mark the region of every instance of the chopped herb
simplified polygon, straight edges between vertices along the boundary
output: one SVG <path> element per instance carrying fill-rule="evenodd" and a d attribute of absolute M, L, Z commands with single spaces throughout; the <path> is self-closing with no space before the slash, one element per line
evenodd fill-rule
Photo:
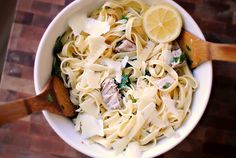
<path fill-rule="evenodd" d="M 129 20 L 127 19 L 129 18 L 124 15 L 123 16 L 122 14 L 121 19 Z"/>
<path fill-rule="evenodd" d="M 185 56 L 187 63 L 191 69 L 191 67 L 193 62 L 188 55 L 189 54 L 185 54 Z"/>
<path fill-rule="evenodd" d="M 173 57 L 173 61 L 176 63 L 178 63 L 179 57 Z"/>
<path fill-rule="evenodd" d="M 137 99 L 133 98 L 132 99 L 131 97 L 132 103 L 136 103 L 137 101 Z"/>
<path fill-rule="evenodd" d="M 136 100 L 131 94 L 130 97 L 132 101 L 132 103 L 136 103 L 137 102 L 137 98 Z"/>
<path fill-rule="evenodd" d="M 180 63 L 183 63 L 185 59 L 185 55 L 182 51 L 182 54 L 180 56 Z"/>
<path fill-rule="evenodd" d="M 163 85 L 163 87 L 161 88 L 165 89 L 169 88 L 171 85 L 171 83 L 167 82 Z"/>
<path fill-rule="evenodd" d="M 53 60 L 53 66 L 51 74 L 56 76 L 61 77 L 61 71 L 60 66 L 61 62 L 57 55 L 56 55 Z"/>
<path fill-rule="evenodd" d="M 187 44 L 186 46 L 187 50 L 190 51 L 191 51 L 191 49 Z"/>
<path fill-rule="evenodd" d="M 53 49 L 53 54 L 55 55 L 61 52 L 63 47 L 63 44 L 61 40 L 62 38 L 62 36 L 59 36 L 56 41 Z"/>
<path fill-rule="evenodd" d="M 150 72 L 146 69 L 145 72 L 145 76 L 151 76 Z"/>
<path fill-rule="evenodd" d="M 57 76 L 59 76 L 60 78 L 61 73 L 60 66 L 61 62 L 57 55 L 57 54 L 61 52 L 63 47 L 63 44 L 61 40 L 64 34 L 63 35 L 58 37 L 55 43 L 53 50 L 54 57 L 53 62 L 53 66 L 52 73 L 50 74 Z"/>
<path fill-rule="evenodd" d="M 128 62 L 125 67 L 125 68 L 132 67 L 132 64 L 131 66 Z"/>
<path fill-rule="evenodd" d="M 178 57 L 173 57 L 173 61 L 174 63 L 178 63 L 179 61 L 179 63 L 183 63 L 185 59 L 185 55 L 182 51 L 182 54 Z"/>
<path fill-rule="evenodd" d="M 51 103 L 53 102 L 53 98 L 51 94 L 49 92 L 47 96 L 47 100 L 50 104 Z"/>
<path fill-rule="evenodd" d="M 189 57 L 187 60 L 187 64 L 191 67 L 193 62 Z"/>
<path fill-rule="evenodd" d="M 121 76 L 123 77 L 122 78 L 121 83 L 118 84 L 118 87 L 120 90 L 126 88 L 126 87 L 131 85 L 130 84 L 129 76 L 125 74 Z"/>

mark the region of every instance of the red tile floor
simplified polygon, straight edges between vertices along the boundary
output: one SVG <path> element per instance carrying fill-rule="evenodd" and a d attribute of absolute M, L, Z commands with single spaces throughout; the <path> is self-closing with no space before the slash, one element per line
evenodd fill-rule
<path fill-rule="evenodd" d="M 191 134 L 179 145 L 170 151 L 160 156 L 166 158 L 202 158 L 212 157 L 216 158 L 231 157 L 236 154 L 236 67 L 236 63 L 217 62 L 213 62 L 214 74 L 214 79 L 212 92 L 208 106 L 204 115 L 200 122 Z M 33 82 L 33 69 L 36 50 L 41 37 L 50 22 L 65 6 L 69 4 L 73 0 L 17 0 L 16 15 L 10 38 L 4 70 L 0 87 L 0 103 L 27 97 L 35 94 Z M 4 125 L 0 127 L 0 158 L 82 158 L 86 157 L 63 142 L 54 132 L 45 120 L 41 113 L 37 113 L 9 124 Z M 190 13 L 197 22 L 203 31 L 208 41 L 236 43 L 236 0 L 175 0 Z"/>

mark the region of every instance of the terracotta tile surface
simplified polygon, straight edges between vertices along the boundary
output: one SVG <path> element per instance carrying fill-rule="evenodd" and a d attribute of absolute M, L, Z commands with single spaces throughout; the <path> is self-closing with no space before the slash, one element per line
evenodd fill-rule
<path fill-rule="evenodd" d="M 214 73 L 212 93 L 205 113 L 200 122 L 190 135 L 184 141 L 168 152 L 158 157 L 160 158 L 216 158 L 231 157 L 236 154 L 236 100 L 234 99 L 236 96 L 236 64 L 223 62 L 213 62 Z M 35 55 L 39 42 L 46 28 L 54 17 L 67 5 L 73 0 L 17 0 L 16 15 L 10 38 L 7 57 L 3 74 L 3 79 L 0 88 L 0 103 L 27 97 L 35 94 L 33 82 L 33 70 Z M 6 124 L 0 127 L 0 158 L 85 158 L 86 156 L 78 152 L 60 139 L 50 127 L 41 113 L 36 113 L 27 117 L 9 124 Z M 190 13 L 199 25 L 204 33 L 208 41 L 221 42 L 236 43 L 236 0 L 231 0 L 175 0 Z"/>

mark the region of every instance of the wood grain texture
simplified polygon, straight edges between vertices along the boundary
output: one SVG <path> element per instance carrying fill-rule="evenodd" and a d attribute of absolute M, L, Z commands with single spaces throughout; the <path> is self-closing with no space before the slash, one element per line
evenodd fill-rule
<path fill-rule="evenodd" d="M 4 104 L 0 104 L 0 125 L 17 120 L 18 119 L 39 111 L 46 110 L 50 112 L 68 117 L 74 117 L 76 113 L 75 112 L 75 106 L 71 103 L 68 89 L 65 88 L 63 81 L 59 78 L 55 76 L 53 76 L 48 82 L 40 94 L 27 98 L 5 103 Z"/>
<path fill-rule="evenodd" d="M 214 60 L 230 62 L 236 62 L 236 44 L 226 44 L 216 43 L 205 41 L 199 38 L 193 34 L 185 30 L 183 30 L 178 38 L 178 42 L 180 46 L 191 62 L 190 66 L 191 68 L 195 68 L 205 62 L 210 60 Z"/>
<path fill-rule="evenodd" d="M 211 55 L 211 59 L 214 60 L 225 61 L 232 62 L 236 62 L 236 43 L 235 45 L 233 44 L 221 44 L 213 43 L 209 43 L 209 50 Z"/>
<path fill-rule="evenodd" d="M 213 64 L 213 82 L 212 91 L 206 111 L 199 123 L 190 135 L 184 141 L 168 152 L 158 157 L 159 158 L 218 158 L 233 157 L 228 154 L 235 155 L 236 151 L 236 105 L 236 64 L 232 63 L 214 61 Z M 41 112 L 32 115 L 30 119 L 17 121 L 0 127 L 0 158 L 86 158 L 88 157 L 78 152 L 58 137 L 48 124 L 43 116 Z M 33 68 L 32 63 L 39 40 L 41 37 L 41 30 L 43 33 L 50 21 L 60 10 L 57 8 L 62 8 L 72 2 L 72 0 L 18 0 L 16 19 L 14 25 L 19 25 L 12 31 L 11 40 L 7 53 L 18 50 L 11 55 L 11 60 L 7 59 L 7 63 L 21 65 L 21 75 L 15 76 L 17 83 L 17 78 L 27 79 L 25 86 L 32 87 L 34 82 L 27 82 L 28 80 L 33 80 L 33 72 L 28 70 Z M 236 0 L 175 0 L 189 12 L 200 26 L 207 40 L 212 42 L 231 43 L 235 43 L 236 39 Z M 0 101 L 4 102 L 27 97 L 33 95 L 34 91 L 23 93 L 21 91 L 21 86 L 16 84 L 15 90 L 0 89 Z M 34 1 L 40 1 L 52 6 L 50 16 L 40 14 L 31 8 Z M 23 26 L 32 27 L 41 28 L 40 33 L 37 33 L 35 37 L 29 31 L 26 37 L 19 38 L 23 35 L 22 28 Z M 2 84 L 10 84 L 6 79 Z M 29 47 L 19 47 L 22 45 L 29 45 Z M 10 69 L 3 74 L 7 76 Z M 26 70 L 29 74 L 25 75 Z M 23 69 L 27 66 L 27 70 Z M 31 54 L 31 56 L 26 55 Z"/>

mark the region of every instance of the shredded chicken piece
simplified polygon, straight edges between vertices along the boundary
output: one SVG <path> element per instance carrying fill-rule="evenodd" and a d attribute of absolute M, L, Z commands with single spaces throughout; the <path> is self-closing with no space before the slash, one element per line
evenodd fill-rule
<path fill-rule="evenodd" d="M 114 49 L 118 52 L 131 52 L 136 50 L 136 46 L 135 43 L 132 42 L 126 39 L 125 39 L 121 41 L 122 43 Z"/>
<path fill-rule="evenodd" d="M 107 109 L 117 109 L 121 108 L 121 96 L 120 96 L 118 88 L 114 81 L 114 79 L 108 78 L 107 79 L 106 78 L 102 84 L 102 89 L 101 91 L 103 100 L 106 105 Z"/>

